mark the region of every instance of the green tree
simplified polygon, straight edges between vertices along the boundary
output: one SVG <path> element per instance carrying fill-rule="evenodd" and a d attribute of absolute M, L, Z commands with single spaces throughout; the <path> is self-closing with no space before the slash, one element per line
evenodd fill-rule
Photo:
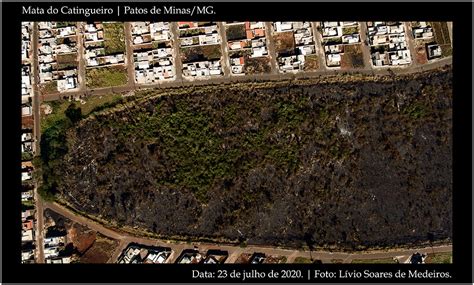
<path fill-rule="evenodd" d="M 74 124 L 75 123 L 82 119 L 82 112 L 80 107 L 75 107 L 77 106 L 73 103 L 69 105 L 65 112 L 66 117 Z"/>

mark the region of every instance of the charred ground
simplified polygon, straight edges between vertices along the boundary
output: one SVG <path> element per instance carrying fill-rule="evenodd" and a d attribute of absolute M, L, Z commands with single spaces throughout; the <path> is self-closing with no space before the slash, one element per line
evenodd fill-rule
<path fill-rule="evenodd" d="M 452 238 L 452 72 L 448 69 L 413 75 L 377 78 L 341 78 L 213 86 L 177 89 L 156 97 L 150 90 L 147 98 L 119 105 L 114 109 L 106 110 L 75 123 L 69 122 L 69 130 L 60 134 L 68 141 L 50 160 L 43 173 L 50 191 L 54 189 L 57 197 L 79 210 L 123 226 L 136 227 L 168 237 L 179 236 L 212 238 L 291 246 L 311 245 L 324 247 L 333 246 L 346 249 L 407 244 Z"/>

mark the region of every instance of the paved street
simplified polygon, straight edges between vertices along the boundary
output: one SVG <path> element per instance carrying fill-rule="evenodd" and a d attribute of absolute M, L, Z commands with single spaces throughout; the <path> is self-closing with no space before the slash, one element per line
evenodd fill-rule
<path fill-rule="evenodd" d="M 372 251 L 356 253 L 317 251 L 312 252 L 292 249 L 288 249 L 265 246 L 248 246 L 243 248 L 239 246 L 223 244 L 201 243 L 198 242 L 190 244 L 185 242 L 177 242 L 157 239 L 138 237 L 110 228 L 104 226 L 90 219 L 76 214 L 65 207 L 56 203 L 45 202 L 44 207 L 52 210 L 73 221 L 85 226 L 110 238 L 118 240 L 120 243 L 118 247 L 114 252 L 109 262 L 115 262 L 123 250 L 130 243 L 137 243 L 145 245 L 154 246 L 168 247 L 172 249 L 173 255 L 169 260 L 170 263 L 175 262 L 177 258 L 184 249 L 189 249 L 195 246 L 202 252 L 206 252 L 210 249 L 220 249 L 228 252 L 229 256 L 225 263 L 234 263 L 242 253 L 264 252 L 267 255 L 277 255 L 287 257 L 287 263 L 292 262 L 297 257 L 301 257 L 319 259 L 328 262 L 334 259 L 340 259 L 349 262 L 355 259 L 371 259 L 392 258 L 396 256 L 408 256 L 416 252 L 426 252 L 430 253 L 437 252 L 448 252 L 452 251 L 452 246 L 448 245 L 408 249 L 395 249 L 388 251 Z"/>
<path fill-rule="evenodd" d="M 325 54 L 323 44 L 322 46 L 321 36 L 320 32 L 317 30 L 321 23 L 317 22 L 312 22 L 312 27 L 313 37 L 315 41 L 316 52 L 318 56 L 319 60 L 319 68 L 324 71 L 327 70 Z"/>
<path fill-rule="evenodd" d="M 279 70 L 277 62 L 277 58 L 273 37 L 272 26 L 271 22 L 265 22 L 265 30 L 267 43 L 269 58 L 270 56 L 271 69 L 271 73 L 274 74 L 278 74 Z"/>
<path fill-rule="evenodd" d="M 363 54 L 364 62 L 365 67 L 368 68 L 371 66 L 371 56 L 370 51 L 369 40 L 367 36 L 367 22 L 359 22 L 360 24 L 360 28 L 361 46 Z"/>
<path fill-rule="evenodd" d="M 411 23 L 409 22 L 405 22 L 405 29 L 407 37 L 407 44 L 411 54 L 412 59 L 411 66 L 417 66 L 418 64 L 416 59 L 416 55 L 415 42 L 412 30 Z"/>
<path fill-rule="evenodd" d="M 226 35 L 225 26 L 221 21 L 217 23 L 219 31 L 219 34 L 221 38 L 221 44 L 222 60 L 221 60 L 223 72 L 225 77 L 229 77 L 231 73 L 230 68 L 229 49 L 228 51 L 227 39 Z"/>
<path fill-rule="evenodd" d="M 405 67 L 377 68 L 369 68 L 346 70 L 337 69 L 325 70 L 321 70 L 310 72 L 303 72 L 294 74 L 290 73 L 262 74 L 258 74 L 239 76 L 235 76 L 216 78 L 211 78 L 204 80 L 177 80 L 148 85 L 141 85 L 135 84 L 133 87 L 128 85 L 124 86 L 100 88 L 91 89 L 87 91 L 80 91 L 57 93 L 45 95 L 42 96 L 44 101 L 52 101 L 64 98 L 72 97 L 76 97 L 84 95 L 91 95 L 100 96 L 114 93 L 119 94 L 141 89 L 160 88 L 166 88 L 186 86 L 196 86 L 203 85 L 222 84 L 236 82 L 251 82 L 259 80 L 272 80 L 272 81 L 309 78 L 316 78 L 322 76 L 326 76 L 342 74 L 386 75 L 391 75 L 391 70 L 396 74 L 407 74 L 439 68 L 448 65 L 452 64 L 452 57 L 440 59 L 423 65 Z"/>
<path fill-rule="evenodd" d="M 132 38 L 131 30 L 131 26 L 130 22 L 125 22 L 124 25 L 125 34 L 125 38 L 126 56 L 125 65 L 127 68 L 127 75 L 128 79 L 127 84 L 131 89 L 135 89 L 135 67 L 133 59 Z"/>
<path fill-rule="evenodd" d="M 33 57 L 32 70 L 33 76 L 33 102 L 35 149 L 37 156 L 40 152 L 40 141 L 41 137 L 40 120 L 40 99 L 38 87 L 39 83 L 38 56 L 37 57 L 38 49 L 38 29 L 37 25 L 33 25 L 32 55 Z M 44 251 L 43 240 L 44 236 L 43 229 L 44 229 L 43 222 L 43 208 L 41 196 L 38 193 L 38 188 L 39 184 L 35 182 L 34 197 L 36 206 L 35 219 L 36 220 L 35 227 L 35 241 L 37 250 L 36 253 L 36 259 L 37 263 L 44 263 Z"/>
<path fill-rule="evenodd" d="M 77 34 L 78 56 L 78 75 L 79 91 L 81 92 L 85 92 L 86 90 L 86 71 L 84 55 L 85 51 L 84 42 L 82 35 L 83 31 L 83 22 L 78 22 L 76 26 L 77 30 Z"/>

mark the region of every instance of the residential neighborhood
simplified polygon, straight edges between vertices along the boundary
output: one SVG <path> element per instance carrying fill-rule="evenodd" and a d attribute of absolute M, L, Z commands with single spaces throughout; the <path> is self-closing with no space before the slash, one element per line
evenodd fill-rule
<path fill-rule="evenodd" d="M 335 263 L 335 259 L 351 262 L 359 255 L 342 253 L 335 257 L 313 258 L 311 249 L 294 250 L 236 244 L 209 245 L 203 242 L 171 241 L 148 237 L 142 238 L 102 225 L 97 221 L 91 222 L 88 217 L 76 218 L 67 208 L 41 198 L 39 192 L 40 186 L 35 159 L 40 153 L 42 116 L 52 112 L 40 104 L 65 99 L 82 103 L 81 99 L 86 96 L 98 98 L 106 94 L 133 95 L 135 90 L 166 86 L 175 87 L 221 82 L 261 80 L 268 78 L 292 78 L 343 74 L 347 72 L 373 74 L 420 69 L 426 66 L 447 62 L 452 55 L 452 27 L 445 22 L 381 22 L 326 21 L 278 22 L 250 21 L 220 22 L 158 22 L 146 21 L 121 22 L 111 21 L 67 22 L 21 22 L 21 92 L 21 133 L 21 189 L 16 190 L 21 197 L 21 262 L 59 264 L 82 262 L 95 262 L 127 264 L 211 264 L 234 263 L 248 264 L 311 263 L 321 260 L 325 263 Z M 424 249 L 418 253 L 406 250 L 395 259 L 400 263 L 426 263 L 433 254 Z M 385 258 L 394 261 L 390 252 Z M 441 254 L 450 250 L 443 248 Z"/>
<path fill-rule="evenodd" d="M 372 63 L 374 67 L 409 65 L 412 61 L 412 56 L 408 46 L 405 23 L 397 22 L 367 22 L 369 41 L 371 48 Z"/>
<path fill-rule="evenodd" d="M 77 28 L 75 22 L 38 22 L 38 51 L 39 73 L 39 82 L 43 89 L 61 92 L 74 91 L 78 86 L 78 67 Z"/>
<path fill-rule="evenodd" d="M 309 58 L 313 58 L 316 53 L 315 41 L 313 33 L 312 22 L 273 22 L 273 38 L 277 55 L 278 66 L 281 72 L 290 72 L 303 71 L 308 64 Z"/>
<path fill-rule="evenodd" d="M 181 55 L 182 65 L 182 76 L 190 78 L 208 78 L 212 76 L 223 76 L 222 61 L 222 53 L 221 48 L 222 36 L 219 32 L 217 23 L 213 22 L 178 22 L 178 29 L 179 47 Z"/>
<path fill-rule="evenodd" d="M 116 263 L 133 264 L 139 264 L 143 263 L 154 264 L 168 263 L 170 255 L 172 254 L 171 248 L 153 247 L 136 244 L 131 244 L 127 246 L 127 247 L 119 257 Z"/>
<path fill-rule="evenodd" d="M 131 27 L 133 56 L 135 71 L 135 82 L 138 84 L 151 84 L 160 82 L 162 80 L 171 80 L 175 79 L 175 68 L 172 43 L 173 37 L 170 30 L 170 22 L 130 22 Z"/>
<path fill-rule="evenodd" d="M 33 95 L 34 76 L 32 62 L 38 60 L 38 88 L 41 95 L 70 94 L 90 89 L 118 86 L 151 86 L 163 83 L 187 81 L 281 73 L 323 72 L 333 70 L 359 70 L 385 68 L 405 68 L 438 60 L 452 54 L 451 35 L 445 22 L 361 22 L 349 21 L 333 22 L 329 21 L 315 22 L 257 22 L 245 21 L 223 22 L 103 22 L 22 22 L 22 100 L 25 104 Z M 32 39 L 32 30 L 36 25 L 37 31 L 36 45 Z M 33 59 L 32 47 L 37 46 L 36 55 Z"/>
<path fill-rule="evenodd" d="M 341 68 L 345 69 L 350 68 L 359 68 L 364 66 L 363 59 L 361 55 L 361 43 L 359 23 L 348 21 L 346 22 L 320 22 L 318 29 L 320 32 L 321 38 L 321 42 L 324 47 L 324 52 L 327 68 Z"/>
<path fill-rule="evenodd" d="M 267 46 L 267 41 L 266 26 L 264 22 L 226 22 L 225 26 L 227 41 L 227 46 L 230 62 L 230 66 L 232 75 L 240 75 L 256 73 L 269 72 L 270 68 L 270 58 Z"/>

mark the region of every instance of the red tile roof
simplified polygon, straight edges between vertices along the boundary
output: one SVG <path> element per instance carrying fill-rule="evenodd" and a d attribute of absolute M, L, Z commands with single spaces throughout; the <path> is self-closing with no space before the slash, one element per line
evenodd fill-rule
<path fill-rule="evenodd" d="M 255 29 L 254 31 L 256 36 L 262 37 L 265 36 L 265 33 L 264 29 Z"/>
<path fill-rule="evenodd" d="M 24 222 L 22 224 L 23 229 L 25 230 L 29 230 L 33 228 L 33 221 L 31 220 Z"/>

